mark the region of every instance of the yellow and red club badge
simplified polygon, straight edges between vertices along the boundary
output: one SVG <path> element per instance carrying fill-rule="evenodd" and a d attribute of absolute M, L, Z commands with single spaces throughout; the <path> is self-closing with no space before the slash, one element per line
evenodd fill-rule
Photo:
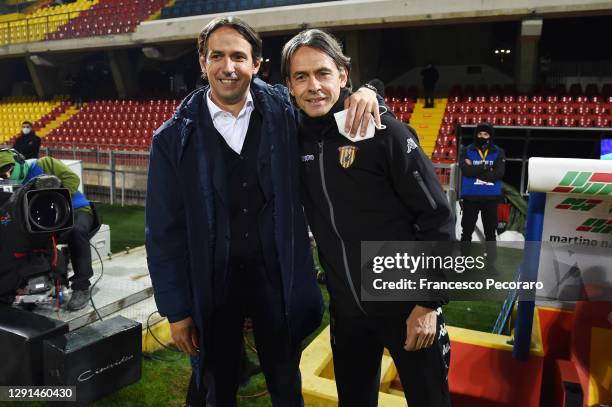
<path fill-rule="evenodd" d="M 343 146 L 338 148 L 339 154 L 339 162 L 342 167 L 346 169 L 350 167 L 353 163 L 356 157 L 356 152 L 357 154 L 358 147 L 350 145 L 346 145 L 348 146 Z"/>

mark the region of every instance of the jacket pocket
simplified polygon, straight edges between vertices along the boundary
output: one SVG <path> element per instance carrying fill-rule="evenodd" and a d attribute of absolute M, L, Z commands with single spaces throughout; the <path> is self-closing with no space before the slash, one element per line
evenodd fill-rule
<path fill-rule="evenodd" d="M 434 199 L 433 196 L 424 181 L 422 176 L 421 175 L 418 171 L 413 171 L 413 175 L 417 183 L 418 184 L 425 195 L 430 205 L 434 210 L 437 209 L 437 204 Z"/>

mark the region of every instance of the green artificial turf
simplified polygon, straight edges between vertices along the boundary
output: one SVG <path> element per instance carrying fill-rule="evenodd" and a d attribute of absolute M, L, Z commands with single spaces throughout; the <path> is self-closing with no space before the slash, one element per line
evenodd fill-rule
<path fill-rule="evenodd" d="M 144 245 L 144 207 L 138 206 L 126 206 L 124 207 L 106 204 L 98 203 L 96 205 L 97 211 L 101 218 L 102 223 L 109 225 L 111 230 L 111 249 L 112 253 L 116 253 L 124 251 L 127 247 L 132 248 Z"/>
<path fill-rule="evenodd" d="M 180 406 L 184 400 L 190 376 L 190 367 L 188 357 L 165 349 L 153 354 L 153 358 L 143 358 L 143 371 L 142 378 L 139 382 L 120 390 L 93 404 L 94 407 L 137 406 Z M 128 246 L 133 248 L 144 244 L 144 209 L 140 207 L 123 207 L 99 204 L 97 208 L 103 219 L 103 223 L 109 224 L 111 229 L 111 241 L 113 253 L 121 252 Z M 447 324 L 455 326 L 490 332 L 500 309 L 501 303 L 489 301 L 455 301 L 444 307 Z M 239 391 L 239 406 L 256 407 L 271 406 L 271 401 L 267 394 L 257 397 L 250 397 L 266 391 L 264 376 L 260 374 L 251 379 L 248 385 Z M 329 324 L 329 314 L 327 308 L 320 328 L 306 339 L 303 344 L 304 348 L 325 327 Z M 329 303 L 329 295 L 325 287 L 321 286 L 326 305 Z M 42 403 L 20 403 L 14 405 L 25 406 L 38 406 Z M 255 354 L 248 348 L 248 356 L 253 360 L 257 359 Z M 255 344 L 252 335 L 248 334 L 247 339 L 250 343 Z M 502 249 L 500 256 L 516 258 L 514 254 L 506 256 Z M 504 274 L 509 271 L 504 268 L 500 271 Z M 170 361 L 160 361 L 165 359 Z"/>

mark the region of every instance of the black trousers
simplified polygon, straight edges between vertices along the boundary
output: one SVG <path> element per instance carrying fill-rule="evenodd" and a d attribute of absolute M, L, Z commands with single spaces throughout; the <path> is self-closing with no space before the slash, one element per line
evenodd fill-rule
<path fill-rule="evenodd" d="M 206 389 L 208 406 L 227 407 L 236 406 L 236 395 L 242 375 L 244 359 L 242 352 L 244 348 L 243 333 L 244 320 L 247 316 L 252 318 L 255 342 L 261 367 L 266 380 L 267 388 L 274 406 L 303 406 L 303 399 L 301 393 L 301 377 L 299 371 L 299 363 L 301 355 L 301 343 L 290 343 L 288 330 L 284 317 L 283 297 L 280 276 L 270 274 L 263 265 L 256 265 L 232 266 L 228 302 L 216 311 L 210 328 L 213 336 L 209 358 L 204 368 L 203 382 Z"/>
<path fill-rule="evenodd" d="M 484 249 L 488 255 L 487 262 L 491 270 L 495 270 L 497 254 L 496 245 L 497 211 L 497 200 L 482 200 L 480 201 L 463 199 L 462 235 L 461 237 L 462 245 L 462 254 L 467 255 L 470 251 L 469 246 L 472 239 L 472 235 L 474 231 L 479 211 L 481 214 L 485 238 L 485 242 Z"/>
<path fill-rule="evenodd" d="M 434 88 L 424 88 L 425 109 L 426 108 L 433 108 L 434 106 Z"/>
<path fill-rule="evenodd" d="M 196 375 L 192 373 L 188 387 L 187 392 L 185 405 L 187 407 L 206 406 L 206 400 L 207 390 L 204 385 L 198 387 Z M 246 350 L 243 346 L 241 354 L 241 358 L 243 359 L 242 368 L 244 369 L 247 362 L 247 357 Z"/>
<path fill-rule="evenodd" d="M 331 326 L 331 340 L 335 377 L 339 400 L 339 407 L 370 407 L 377 406 L 381 370 L 381 360 L 384 348 L 388 349 L 398 371 L 408 405 L 412 407 L 443 407 L 450 406 L 450 398 L 448 384 L 448 371 L 450 364 L 450 344 L 441 309 L 438 314 L 436 339 L 431 347 L 415 351 L 407 351 L 403 349 L 406 337 L 406 322 L 407 314 L 380 317 L 368 316 L 350 316 L 332 315 Z"/>
<path fill-rule="evenodd" d="M 94 220 L 93 215 L 86 212 L 76 210 L 74 217 L 74 225 L 66 241 L 68 245 L 74 274 L 70 279 L 72 290 L 85 290 L 89 288 L 90 284 L 90 279 L 93 275 L 91 251 L 90 250 L 89 234 Z"/>
<path fill-rule="evenodd" d="M 497 215 L 497 200 L 479 200 L 481 201 L 464 199 L 463 202 L 463 214 L 461 223 L 462 231 L 461 241 L 468 242 L 472 241 L 472 235 L 474 231 L 479 212 L 481 213 L 485 237 L 485 241 L 496 241 Z"/>

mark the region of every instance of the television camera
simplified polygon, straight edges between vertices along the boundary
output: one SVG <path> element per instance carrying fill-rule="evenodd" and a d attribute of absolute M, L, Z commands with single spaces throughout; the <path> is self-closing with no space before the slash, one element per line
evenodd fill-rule
<path fill-rule="evenodd" d="M 61 239 L 61 235 L 70 232 L 73 225 L 73 209 L 69 191 L 62 187 L 61 181 L 55 176 L 44 175 L 32 179 L 24 185 L 15 185 L 6 180 L 0 180 L 0 302 L 11 304 L 17 299 L 18 303 L 31 304 L 47 300 L 50 295 L 61 295 L 61 285 L 67 285 L 67 255 L 57 248 L 57 241 Z"/>

